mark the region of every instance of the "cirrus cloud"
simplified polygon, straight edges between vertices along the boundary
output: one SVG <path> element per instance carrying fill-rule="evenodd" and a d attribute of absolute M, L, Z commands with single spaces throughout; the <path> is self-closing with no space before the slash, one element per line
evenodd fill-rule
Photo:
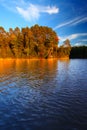
<path fill-rule="evenodd" d="M 59 12 L 59 9 L 57 7 L 53 6 L 52 7 L 48 6 L 42 6 L 31 4 L 28 5 L 30 6 L 26 9 L 22 8 L 17 6 L 16 8 L 18 12 L 24 19 L 29 21 L 36 20 L 39 18 L 41 13 L 47 13 L 51 15 L 51 14 L 55 14 Z"/>
<path fill-rule="evenodd" d="M 26 20 L 31 21 L 35 19 L 38 19 L 40 15 L 39 16 L 39 12 L 38 7 L 37 9 L 34 5 L 30 4 L 31 5 L 27 8 L 29 9 L 25 9 L 18 7 L 16 7 L 17 10 L 20 15 Z"/>
<path fill-rule="evenodd" d="M 67 39 L 69 39 L 71 43 L 71 45 L 77 45 L 75 46 L 80 45 L 86 45 L 87 47 L 87 33 L 74 33 L 76 34 L 72 34 L 67 36 L 60 37 L 62 36 L 59 37 L 60 41 L 59 42 L 59 46 L 61 46 L 63 42 Z M 74 39 L 74 43 L 73 41 Z M 73 42 L 73 43 L 72 44 L 72 42 Z"/>
<path fill-rule="evenodd" d="M 60 24 L 55 27 L 54 28 L 55 31 L 56 29 L 68 26 L 74 26 L 81 23 L 87 22 L 87 16 L 83 17 L 85 16 L 82 16 L 75 18 L 66 22 Z"/>
<path fill-rule="evenodd" d="M 25 19 L 23 20 L 31 21 L 31 22 L 39 19 L 40 17 L 43 13 L 51 15 L 53 14 L 57 14 L 59 12 L 59 8 L 55 6 L 49 6 L 51 5 L 45 6 L 40 5 L 36 4 L 33 4 L 28 1 L 22 0 L 8 0 L 10 1 L 4 0 L 0 0 L 0 4 L 5 8 L 11 11 L 20 15 Z"/>
<path fill-rule="evenodd" d="M 60 37 L 60 41 L 62 41 L 62 42 L 66 40 L 66 39 L 73 40 L 78 38 L 79 37 L 83 37 L 87 36 L 87 33 L 75 33 L 77 34 L 72 34 L 68 36 Z"/>

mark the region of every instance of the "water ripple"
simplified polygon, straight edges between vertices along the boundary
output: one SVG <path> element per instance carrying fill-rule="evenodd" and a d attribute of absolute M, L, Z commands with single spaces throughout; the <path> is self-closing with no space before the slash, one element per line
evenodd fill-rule
<path fill-rule="evenodd" d="M 17 62 L 18 61 L 9 62 L 9 66 L 4 66 L 4 63 L 3 65 L 5 69 L 0 71 L 0 130 L 6 130 L 4 129 L 15 130 L 23 130 L 21 129 L 30 130 L 35 130 L 39 129 L 44 130 L 44 129 L 49 130 L 85 130 L 86 127 L 87 129 L 87 79 L 86 81 L 87 75 L 87 60 L 79 60 L 61 61 L 53 60 L 55 61 L 50 61 L 46 60 L 42 61 L 38 60 L 32 61 L 23 60 L 25 61 Z"/>

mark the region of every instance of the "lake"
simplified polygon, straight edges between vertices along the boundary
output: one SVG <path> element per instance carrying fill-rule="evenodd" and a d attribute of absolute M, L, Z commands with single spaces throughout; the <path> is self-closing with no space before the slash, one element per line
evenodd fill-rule
<path fill-rule="evenodd" d="M 24 59 L 26 60 L 20 59 L 21 60 L 16 59 L 18 60 L 0 60 L 0 130 L 87 130 L 87 59 L 82 59 L 60 60 L 56 60 L 58 59 L 50 60 L 30 60 Z"/>

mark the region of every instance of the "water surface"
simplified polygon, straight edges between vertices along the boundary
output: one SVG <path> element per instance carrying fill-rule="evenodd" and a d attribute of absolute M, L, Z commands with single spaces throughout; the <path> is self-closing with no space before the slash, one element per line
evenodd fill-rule
<path fill-rule="evenodd" d="M 86 130 L 87 128 L 87 60 L 75 59 L 77 60 L 0 60 L 0 130 L 53 130 Z"/>

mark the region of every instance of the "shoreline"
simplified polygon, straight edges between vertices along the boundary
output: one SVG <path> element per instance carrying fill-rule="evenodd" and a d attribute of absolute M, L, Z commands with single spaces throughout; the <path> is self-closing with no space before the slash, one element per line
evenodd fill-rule
<path fill-rule="evenodd" d="M 60 58 L 47 58 L 49 59 L 41 58 L 0 58 L 0 60 L 69 60 L 71 58 L 67 57 L 62 57 Z"/>

